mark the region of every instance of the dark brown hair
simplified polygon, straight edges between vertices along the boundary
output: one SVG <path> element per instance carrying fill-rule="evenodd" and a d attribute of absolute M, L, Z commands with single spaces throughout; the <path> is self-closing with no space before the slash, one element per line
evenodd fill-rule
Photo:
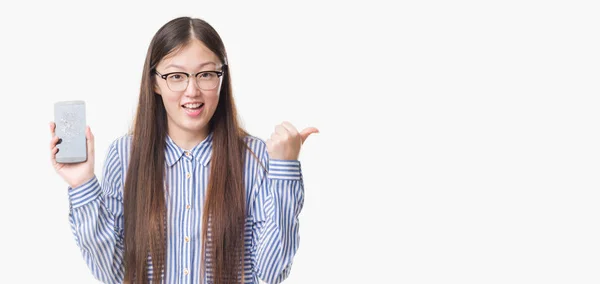
<path fill-rule="evenodd" d="M 223 64 L 227 64 L 226 50 L 220 37 L 213 27 L 203 20 L 186 17 L 171 20 L 158 30 L 152 40 L 147 52 L 143 72 L 138 106 L 132 129 L 133 138 L 131 156 L 124 188 L 124 221 L 125 251 L 124 258 L 126 283 L 147 283 L 147 256 L 151 255 L 154 274 L 154 283 L 159 283 L 162 272 L 166 273 L 166 229 L 165 176 L 165 153 L 167 129 L 167 115 L 161 97 L 154 92 L 155 79 L 154 72 L 158 63 L 166 56 L 195 40 L 199 40 L 217 56 Z M 207 261 L 211 263 L 214 283 L 229 283 L 241 281 L 243 276 L 243 239 L 246 208 L 245 204 L 244 175 L 243 168 L 246 145 L 243 140 L 247 133 L 239 126 L 232 90 L 229 70 L 225 70 L 216 110 L 208 125 L 213 133 L 212 150 L 208 188 L 204 206 L 202 229 L 202 267 Z M 208 237 L 208 225 L 212 234 Z"/>

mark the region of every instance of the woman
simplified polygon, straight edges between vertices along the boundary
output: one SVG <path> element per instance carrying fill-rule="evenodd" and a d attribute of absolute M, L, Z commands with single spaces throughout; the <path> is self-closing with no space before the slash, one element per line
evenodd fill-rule
<path fill-rule="evenodd" d="M 203 20 L 183 17 L 172 20 L 159 29 L 151 41 L 144 66 L 138 106 L 132 133 L 116 139 L 110 146 L 104 167 L 102 184 L 94 175 L 94 138 L 88 126 L 86 133 L 89 160 L 79 164 L 59 164 L 55 159 L 59 138 L 54 135 L 55 124 L 51 123 L 51 156 L 55 169 L 69 185 L 70 219 L 77 244 L 94 276 L 105 283 L 258 283 L 259 278 L 268 283 L 279 283 L 288 276 L 298 245 L 298 217 L 303 204 L 303 183 L 298 157 L 301 145 L 310 134 L 318 132 L 317 128 L 308 128 L 300 132 L 287 122 L 280 124 L 266 143 L 248 134 L 239 126 L 227 64 L 227 55 L 221 39 L 215 30 Z"/>

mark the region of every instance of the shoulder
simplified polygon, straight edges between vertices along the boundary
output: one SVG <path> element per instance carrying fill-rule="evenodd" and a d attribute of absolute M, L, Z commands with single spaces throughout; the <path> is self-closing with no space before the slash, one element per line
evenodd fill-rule
<path fill-rule="evenodd" d="M 254 189 L 254 185 L 258 184 L 267 176 L 268 170 L 269 159 L 267 151 L 266 142 L 260 138 L 248 134 L 244 137 L 244 141 L 247 147 L 246 149 L 245 156 L 244 170 L 247 176 L 250 176 L 251 178 L 252 189 Z"/>
<path fill-rule="evenodd" d="M 259 166 L 266 169 L 269 159 L 267 151 L 266 142 L 260 138 L 252 135 L 248 135 L 244 137 L 247 148 L 246 154 L 248 158 L 246 158 L 246 163 L 253 166 Z"/>
<path fill-rule="evenodd" d="M 130 134 L 127 134 L 120 136 L 113 140 L 110 145 L 109 148 L 109 153 L 114 153 L 120 155 L 118 156 L 122 156 L 129 153 L 132 141 L 132 135 Z"/>
<path fill-rule="evenodd" d="M 246 144 L 250 146 L 253 145 L 261 144 L 266 145 L 264 141 L 262 139 L 252 135 L 249 134 L 244 137 L 244 142 L 245 140 Z"/>
<path fill-rule="evenodd" d="M 108 149 L 104 163 L 103 178 L 108 181 L 112 181 L 118 183 L 114 186 L 118 186 L 123 185 L 117 181 L 123 181 L 124 179 L 127 162 L 129 158 L 129 148 L 131 144 L 131 135 L 123 135 L 113 140 L 109 145 Z"/>
<path fill-rule="evenodd" d="M 258 156 L 262 158 L 266 153 L 266 143 L 262 139 L 252 135 L 248 135 L 244 137 L 244 140 L 246 144 L 251 151 Z"/>
<path fill-rule="evenodd" d="M 107 155 L 107 161 L 111 161 L 112 166 L 116 166 L 119 168 L 125 168 L 126 165 L 128 165 L 132 141 L 132 136 L 129 134 L 125 134 L 114 139 L 110 144 L 108 148 Z"/>

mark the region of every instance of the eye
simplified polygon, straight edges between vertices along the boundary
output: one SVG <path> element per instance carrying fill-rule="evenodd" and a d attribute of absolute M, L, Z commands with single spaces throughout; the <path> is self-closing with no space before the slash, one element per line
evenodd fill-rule
<path fill-rule="evenodd" d="M 174 82 L 183 81 L 186 79 L 186 76 L 180 73 L 173 73 L 168 76 L 167 79 Z"/>
<path fill-rule="evenodd" d="M 212 72 L 202 72 L 204 73 L 200 73 L 199 77 L 202 79 L 211 79 L 215 77 L 216 75 Z"/>

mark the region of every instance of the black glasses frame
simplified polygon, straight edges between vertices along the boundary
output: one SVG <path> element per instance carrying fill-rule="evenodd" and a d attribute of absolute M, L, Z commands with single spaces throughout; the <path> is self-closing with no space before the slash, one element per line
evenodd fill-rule
<path fill-rule="evenodd" d="M 163 79 L 168 83 L 167 79 L 169 75 L 178 74 L 184 75 L 187 77 L 188 83 L 191 76 L 193 76 L 198 80 L 198 75 L 200 75 L 204 73 L 211 73 L 216 74 L 218 78 L 221 78 L 224 74 L 226 65 L 223 65 L 223 71 L 201 71 L 194 74 L 183 72 L 177 71 L 179 72 L 171 72 L 164 74 L 159 73 L 155 68 L 154 73 Z M 198 81 L 196 82 L 198 88 L 200 88 Z M 216 86 L 211 89 L 207 89 L 207 90 L 211 90 L 215 88 L 216 88 Z M 166 85 L 170 88 L 169 84 Z"/>

